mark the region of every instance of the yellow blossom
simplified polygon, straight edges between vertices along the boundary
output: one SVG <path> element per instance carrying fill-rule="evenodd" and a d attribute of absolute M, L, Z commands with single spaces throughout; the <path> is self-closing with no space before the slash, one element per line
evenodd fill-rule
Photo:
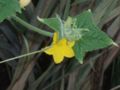
<path fill-rule="evenodd" d="M 23 8 L 29 4 L 31 0 L 19 0 L 19 1 L 21 8 Z"/>
<path fill-rule="evenodd" d="M 67 39 L 63 38 L 60 40 L 58 40 L 58 33 L 54 33 L 53 40 L 51 47 L 45 50 L 44 52 L 48 54 L 49 55 L 53 55 L 54 62 L 57 64 L 62 62 L 64 58 L 65 57 L 70 58 L 74 56 L 74 52 L 72 48 L 74 46 L 75 42 L 73 41 L 69 42 L 71 41 L 67 41 Z"/>

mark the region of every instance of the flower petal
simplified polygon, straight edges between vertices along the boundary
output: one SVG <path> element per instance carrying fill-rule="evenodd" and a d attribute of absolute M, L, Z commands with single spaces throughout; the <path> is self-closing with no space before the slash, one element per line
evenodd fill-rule
<path fill-rule="evenodd" d="M 58 42 L 58 45 L 62 46 L 66 46 L 67 42 L 68 41 L 64 38 L 62 39 Z"/>
<path fill-rule="evenodd" d="M 72 48 L 68 47 L 66 47 L 66 49 L 64 51 L 64 56 L 69 58 L 74 57 L 74 52 Z"/>
<path fill-rule="evenodd" d="M 53 44 L 57 43 L 58 39 L 58 33 L 56 31 L 53 36 L 53 43 L 52 41 Z"/>
<path fill-rule="evenodd" d="M 54 53 L 54 49 L 55 48 L 51 47 L 43 51 L 47 54 L 50 55 L 52 55 Z"/>
<path fill-rule="evenodd" d="M 73 47 L 75 45 L 75 41 L 68 41 L 67 43 L 69 47 Z"/>
<path fill-rule="evenodd" d="M 64 58 L 64 56 L 57 52 L 58 53 L 54 53 L 53 56 L 53 58 L 55 63 L 58 64 L 62 62 Z"/>

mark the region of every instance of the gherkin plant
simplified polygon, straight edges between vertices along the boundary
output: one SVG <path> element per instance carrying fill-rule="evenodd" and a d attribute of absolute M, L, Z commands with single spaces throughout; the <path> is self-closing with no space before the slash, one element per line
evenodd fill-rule
<path fill-rule="evenodd" d="M 0 0 L 0 47 L 0 80 L 3 82 L 0 82 L 0 90 L 119 90 L 120 79 L 119 76 L 119 47 L 120 35 L 119 31 L 120 29 L 119 25 L 120 15 L 120 0 L 46 0 Z M 54 37 L 55 33 L 57 33 L 57 38 Z"/>

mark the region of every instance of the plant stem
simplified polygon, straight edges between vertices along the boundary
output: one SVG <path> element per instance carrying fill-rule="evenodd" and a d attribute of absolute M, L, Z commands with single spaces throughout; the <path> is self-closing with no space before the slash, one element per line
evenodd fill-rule
<path fill-rule="evenodd" d="M 22 25 L 30 30 L 38 33 L 42 35 L 52 37 L 53 34 L 52 33 L 38 28 L 26 22 L 20 18 L 16 16 L 13 16 L 12 19 L 14 19 L 14 20 Z"/>
<path fill-rule="evenodd" d="M 29 53 L 18 56 L 11 58 L 1 61 L 0 60 L 0 64 L 7 62 L 12 61 L 16 59 L 22 58 L 28 56 L 39 53 L 43 52 L 45 49 L 43 49 Z"/>

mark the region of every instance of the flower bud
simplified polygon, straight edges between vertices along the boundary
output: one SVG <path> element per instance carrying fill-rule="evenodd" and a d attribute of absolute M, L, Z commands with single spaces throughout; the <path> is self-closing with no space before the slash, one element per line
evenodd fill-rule
<path fill-rule="evenodd" d="M 89 31 L 89 29 L 85 28 L 81 28 L 77 27 L 76 23 L 76 19 L 71 18 L 73 17 L 68 17 L 68 18 L 64 23 L 64 35 L 66 39 L 67 37 L 67 40 L 71 41 L 75 41 L 80 39 L 85 33 Z"/>
<path fill-rule="evenodd" d="M 20 6 L 22 8 L 23 8 L 29 4 L 31 0 L 19 0 Z"/>

